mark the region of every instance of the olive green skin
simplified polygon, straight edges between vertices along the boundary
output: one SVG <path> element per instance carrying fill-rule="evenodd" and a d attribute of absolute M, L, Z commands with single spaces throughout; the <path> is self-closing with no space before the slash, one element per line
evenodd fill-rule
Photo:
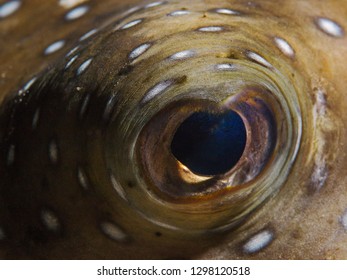
<path fill-rule="evenodd" d="M 84 2 L 91 7 L 87 14 L 76 20 L 67 23 L 63 17 L 69 10 L 52 1 L 27 0 L 16 13 L 0 21 L 0 60 L 0 133 L 1 139 L 0 180 L 0 229 L 4 230 L 0 243 L 0 258 L 7 259 L 306 259 L 347 259 L 347 230 L 343 220 L 347 207 L 347 143 L 345 78 L 347 73 L 347 38 L 331 36 L 317 27 L 317 17 L 324 17 L 334 20 L 346 31 L 347 25 L 347 5 L 339 1 L 251 1 L 189 1 L 168 1 L 164 5 L 126 15 L 131 6 L 143 6 L 148 2 L 108 0 Z M 168 180 L 163 165 L 167 162 L 172 179 L 181 176 L 178 182 L 199 182 L 196 176 L 184 177 L 172 160 L 170 153 L 151 154 L 156 139 L 149 138 L 152 121 L 160 127 L 155 118 L 158 113 L 168 117 L 166 109 L 177 101 L 182 111 L 181 117 L 172 111 L 177 120 L 164 134 L 170 138 L 180 121 L 197 108 L 219 110 L 228 100 L 224 82 L 230 78 L 229 74 L 215 76 L 200 70 L 203 66 L 232 60 L 238 61 L 247 68 L 250 62 L 245 52 L 249 49 L 261 54 L 276 70 L 257 64 L 253 73 L 239 78 L 236 73 L 230 87 L 242 101 L 253 95 L 260 96 L 268 105 L 282 102 L 267 96 L 263 88 L 253 87 L 264 78 L 253 74 L 260 71 L 278 84 L 291 113 L 281 114 L 283 106 L 272 105 L 278 131 L 280 123 L 293 128 L 277 138 L 273 152 L 252 180 L 228 185 L 216 192 L 214 181 L 204 186 L 213 193 L 190 196 L 180 192 L 175 197 L 165 192 Z M 177 88 L 146 104 L 144 97 L 159 82 L 172 79 Z M 167 68 L 167 57 L 181 50 L 200 48 L 199 59 L 179 62 Z M 265 231 L 271 232 L 271 240 L 254 253 L 246 246 L 253 236 Z M 112 221 L 124 234 L 117 241 L 109 237 L 101 225 Z M 64 71 L 68 58 L 64 56 L 77 45 L 82 47 L 77 63 Z M 274 37 L 280 37 L 289 42 L 295 54 L 288 56 L 275 45 Z M 135 48 L 148 42 L 154 45 L 140 57 L 132 61 L 128 56 Z M 59 39 L 66 39 L 64 48 L 50 55 L 44 55 L 45 48 Z M 48 229 L 41 211 L 50 211 L 56 215 L 58 227 Z M 21 101 L 17 92 L 34 76 L 40 77 Z M 184 103 L 178 93 L 184 92 L 187 98 L 198 99 L 192 88 L 202 90 L 203 101 Z M 136 18 L 146 18 L 143 24 L 121 31 L 117 28 Z M 81 76 L 75 75 L 79 65 L 90 57 L 94 58 L 90 67 Z M 100 28 L 100 33 L 80 44 L 77 40 L 92 28 Z M 207 26 L 223 26 L 223 32 L 203 34 L 197 30 Z M 184 18 L 170 18 L 166 14 L 183 9 L 194 13 Z M 77 175 L 79 166 L 87 173 L 87 188 L 83 189 Z M 240 12 L 239 16 L 221 15 L 214 12 L 218 8 L 228 8 Z M 56 162 L 49 155 L 49 148 L 53 138 L 58 148 Z M 9 164 L 9 148 L 13 142 L 16 146 L 14 164 Z M 116 92 L 113 110 L 105 114 L 105 106 Z M 40 119 L 34 130 L 32 122 L 36 109 L 40 107 Z M 286 163 L 277 169 L 271 164 L 281 155 Z M 115 192 L 110 175 L 110 170 L 123 191 Z M 88 108 L 81 117 L 82 102 L 91 93 Z M 214 98 L 206 89 L 212 84 L 216 84 Z M 156 169 L 150 170 L 156 160 L 160 163 Z M 244 77 L 246 86 L 237 85 Z M 278 71 L 285 80 L 278 81 Z"/>

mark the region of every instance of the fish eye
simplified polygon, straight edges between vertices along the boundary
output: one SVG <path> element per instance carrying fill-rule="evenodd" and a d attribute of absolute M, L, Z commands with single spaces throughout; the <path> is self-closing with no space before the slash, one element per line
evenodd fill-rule
<path fill-rule="evenodd" d="M 112 199 L 117 210 L 133 212 L 152 224 L 158 231 L 175 229 L 179 233 L 202 234 L 236 228 L 271 197 L 278 192 L 286 179 L 299 148 L 301 133 L 301 118 L 296 89 L 291 76 L 286 76 L 277 67 L 279 63 L 264 56 L 262 51 L 244 47 L 221 47 L 218 42 L 208 54 L 198 45 L 207 36 L 217 36 L 220 31 L 192 29 L 200 34 L 192 43 L 194 47 L 187 49 L 178 48 L 174 50 L 164 46 L 172 43 L 165 37 L 160 45 L 157 41 L 141 41 L 122 52 L 113 51 L 115 61 L 126 58 L 125 64 L 110 63 L 100 54 L 104 46 L 117 48 L 110 39 L 93 44 L 93 56 L 88 51 L 90 42 L 86 41 L 55 68 L 36 80 L 27 101 L 21 106 L 30 108 L 33 125 L 37 130 L 45 116 L 56 118 L 47 108 L 51 108 L 77 118 L 73 122 L 76 127 L 71 133 L 87 134 L 88 144 L 80 147 L 81 151 L 77 158 L 93 171 L 88 173 L 81 165 L 76 168 L 79 185 L 87 192 L 93 185 L 103 199 Z M 49 148 L 49 159 L 52 166 L 58 166 L 65 161 L 61 153 L 69 149 L 52 133 Z M 96 82 L 90 79 L 102 63 L 104 70 L 98 73 Z M 98 166 L 89 155 L 98 155 Z M 105 170 L 110 177 L 106 179 L 100 170 Z M 39 116 L 35 106 L 42 103 Z M 124 33 L 126 29 L 117 28 L 117 32 Z M 108 73 L 119 73 L 110 78 Z M 98 137 L 88 138 L 95 133 Z M 90 175 L 100 172 L 97 176 Z"/>
<path fill-rule="evenodd" d="M 229 233 L 241 241 L 248 227 L 261 229 L 256 217 L 271 217 L 271 211 L 258 211 L 269 201 L 266 210 L 279 201 L 274 199 L 287 183 L 302 145 L 302 126 L 313 127 L 317 121 L 301 114 L 313 105 L 307 99 L 312 90 L 306 79 L 310 73 L 302 71 L 303 52 L 292 36 L 285 36 L 291 25 L 280 24 L 282 31 L 272 33 L 255 25 L 261 14 L 261 6 L 254 8 L 235 3 L 219 8 L 210 3 L 188 5 L 189 9 L 169 0 L 141 5 L 114 15 L 108 14 L 100 25 L 94 26 L 94 21 L 73 40 L 74 34 L 52 40 L 41 51 L 40 56 L 49 67 L 33 75 L 21 85 L 21 89 L 4 104 L 0 116 L 3 131 L 4 169 L 8 174 L 6 183 L 19 182 L 17 187 L 3 191 L 11 199 L 25 200 L 26 193 L 20 190 L 35 189 L 29 207 L 37 208 L 38 218 L 31 227 L 41 228 L 45 235 L 57 238 L 87 229 L 73 240 L 82 239 L 78 246 L 95 242 L 94 236 L 107 238 L 121 248 L 133 242 L 151 253 L 157 250 L 153 246 L 153 240 L 161 240 L 163 247 L 160 252 L 176 246 L 180 249 L 198 237 L 206 248 L 215 242 L 213 237 Z M 330 18 L 316 18 L 311 25 L 333 39 L 344 37 L 344 29 Z M 93 6 L 81 5 L 66 13 L 64 19 L 71 27 L 82 16 L 86 20 L 95 13 Z M 264 228 L 242 248 L 249 253 L 257 251 L 258 238 L 268 245 L 277 233 Z M 312 115 L 326 114 L 326 92 L 316 90 L 317 105 Z M 325 174 L 312 162 L 313 176 L 324 184 Z M 319 156 L 324 153 L 323 143 L 316 146 Z M 23 208 L 23 217 L 36 214 Z M 0 237 L 9 231 L 0 227 Z M 82 212 L 91 216 L 79 219 Z M 314 142 L 314 136 L 303 140 Z M 326 158 L 317 156 L 322 162 Z M 184 254 L 191 248 L 184 248 Z"/>
<path fill-rule="evenodd" d="M 234 110 L 229 110 L 223 113 L 196 112 L 189 116 L 177 129 L 173 137 L 171 144 L 171 151 L 175 158 L 194 173 L 202 175 L 213 175 L 222 174 L 233 168 L 241 157 L 245 148 L 247 138 L 245 125 L 241 117 Z"/>

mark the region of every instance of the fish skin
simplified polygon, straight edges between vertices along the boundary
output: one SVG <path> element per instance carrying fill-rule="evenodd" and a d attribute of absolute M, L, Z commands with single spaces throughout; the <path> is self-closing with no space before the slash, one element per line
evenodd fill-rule
<path fill-rule="evenodd" d="M 287 179 L 280 189 L 262 207 L 258 209 L 237 229 L 221 234 L 208 234 L 197 241 L 194 235 L 181 236 L 174 231 L 164 229 L 158 234 L 158 226 L 142 219 L 141 215 L 127 212 L 125 207 L 118 208 L 113 203 L 124 203 L 118 199 L 105 200 L 111 193 L 104 188 L 94 189 L 89 193 L 79 190 L 76 175 L 76 160 L 88 171 L 89 182 L 97 182 L 101 186 L 111 184 L 106 182 L 107 170 L 98 152 L 102 153 L 100 146 L 86 140 L 93 138 L 101 140 L 105 128 L 99 128 L 100 123 L 89 116 L 101 116 L 107 99 L 105 93 L 114 90 L 117 85 L 87 82 L 92 78 L 99 82 L 104 81 L 102 75 L 103 67 L 115 75 L 118 68 L 109 66 L 97 65 L 84 77 L 80 97 L 88 91 L 97 96 L 88 101 L 95 106 L 88 113 L 88 128 L 84 122 L 80 127 L 75 110 L 66 112 L 64 108 L 78 108 L 82 98 L 71 99 L 67 105 L 59 95 L 62 85 L 66 85 L 67 91 L 74 89 L 79 83 L 53 69 L 58 65 L 62 69 L 65 64 L 62 60 L 66 53 L 75 46 L 81 36 L 93 28 L 108 24 L 121 17 L 116 13 L 137 5 L 143 5 L 142 1 L 86 1 L 90 8 L 86 15 L 74 21 L 64 23 L 64 15 L 68 12 L 55 1 L 25 1 L 19 10 L 7 18 L 0 20 L 0 98 L 2 105 L 0 120 L 1 152 L 0 173 L 2 179 L 0 183 L 0 226 L 7 237 L 0 241 L 0 259 L 152 259 L 175 258 L 224 259 L 347 259 L 347 230 L 341 221 L 347 207 L 347 196 L 345 191 L 347 183 L 347 145 L 345 79 L 347 68 L 344 58 L 347 58 L 347 37 L 335 38 L 320 31 L 314 23 L 315 17 L 326 17 L 336 21 L 347 31 L 347 5 L 337 1 L 286 1 L 279 3 L 272 1 L 252 1 L 253 5 L 247 5 L 248 1 L 182 1 L 176 6 L 183 6 L 190 10 L 199 10 L 228 7 L 243 11 L 247 14 L 243 19 L 254 27 L 256 40 L 280 36 L 290 43 L 295 52 L 295 58 L 284 58 L 291 67 L 304 78 L 302 89 L 306 89 L 300 100 L 303 111 L 303 132 L 300 150 Z M 48 97 L 29 98 L 30 110 L 18 106 L 14 119 L 11 114 L 12 106 L 5 106 L 30 79 L 42 72 L 49 72 L 48 78 L 39 85 L 34 85 L 34 90 L 50 89 Z M 153 19 L 153 28 L 133 34 L 130 28 L 122 38 L 119 56 L 124 55 L 141 44 L 155 38 L 159 32 L 171 27 L 157 25 Z M 122 242 L 117 242 L 100 233 L 100 221 L 117 221 L 130 237 Z M 8 155 L 8 123 L 14 123 L 16 139 L 22 144 L 14 154 L 21 155 L 13 170 L 5 166 Z M 265 231 L 271 232 L 269 244 L 264 248 L 253 253 L 246 252 L 245 245 L 254 236 Z M 32 137 L 31 124 L 35 102 L 46 105 L 41 112 L 48 121 L 39 123 L 41 134 L 37 137 Z M 70 147 L 66 150 L 58 150 L 57 164 L 48 164 L 47 148 L 48 140 L 53 135 L 57 136 L 58 146 Z M 58 214 L 58 231 L 48 231 L 40 219 L 43 209 Z M 66 44 L 62 50 L 45 57 L 43 52 L 47 46 L 60 39 L 66 39 Z M 314 174 L 319 166 L 328 175 L 321 185 Z M 270 39 L 266 42 L 279 56 L 283 56 Z M 97 52 L 92 48 L 87 48 L 79 62 L 88 57 L 89 52 Z M 103 53 L 105 61 L 116 58 L 110 52 Z M 101 32 L 95 36 L 101 45 L 103 40 Z M 93 151 L 91 155 L 82 155 L 85 150 Z M 211 20 L 215 26 L 224 23 Z M 126 76 L 131 69 L 123 69 Z M 87 166 L 95 166 L 96 170 L 90 170 Z"/>

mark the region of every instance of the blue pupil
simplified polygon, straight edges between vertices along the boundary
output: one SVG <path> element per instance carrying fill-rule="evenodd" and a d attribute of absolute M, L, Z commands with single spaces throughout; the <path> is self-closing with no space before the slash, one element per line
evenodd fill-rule
<path fill-rule="evenodd" d="M 225 173 L 234 167 L 241 157 L 245 148 L 246 142 L 246 129 L 242 119 L 235 111 L 228 111 L 224 113 L 217 114 L 206 112 L 198 112 L 194 113 L 181 124 L 174 135 L 171 145 L 171 151 L 174 157 L 196 174 L 205 175 L 216 175 Z"/>

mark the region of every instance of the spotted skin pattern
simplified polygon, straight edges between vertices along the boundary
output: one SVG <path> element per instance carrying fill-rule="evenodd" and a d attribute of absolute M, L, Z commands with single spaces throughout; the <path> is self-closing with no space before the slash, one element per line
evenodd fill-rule
<path fill-rule="evenodd" d="M 156 2 L 132 0 L 31 1 L 9 0 L 0 3 L 0 38 L 5 44 L 0 45 L 0 132 L 1 142 L 0 175 L 0 259 L 157 259 L 165 258 L 234 259 L 347 259 L 347 196 L 345 190 L 347 182 L 347 144 L 345 83 L 347 50 L 347 5 L 339 1 L 284 1 L 280 3 L 269 1 L 165 1 Z M 242 66 L 234 64 L 232 53 L 222 47 L 218 50 L 218 40 L 241 27 L 245 23 L 251 26 L 252 35 L 292 68 L 292 80 L 298 72 L 304 77 L 298 86 L 307 90 L 300 98 L 300 105 L 304 110 L 302 143 L 295 148 L 298 153 L 288 178 L 278 192 L 268 198 L 263 206 L 253 211 L 239 226 L 215 233 L 206 228 L 200 234 L 180 232 L 176 227 L 146 214 L 130 202 L 139 186 L 134 183 L 135 178 L 124 169 L 129 181 L 121 180 L 122 166 L 115 170 L 107 165 L 109 158 L 103 150 L 110 144 L 103 138 L 110 123 L 121 123 L 117 116 L 128 113 L 117 109 L 127 103 L 120 96 L 126 91 L 134 103 L 132 110 L 148 106 L 166 96 L 170 96 L 175 88 L 183 87 L 195 77 L 187 69 L 196 67 L 197 71 L 223 74 L 232 73 Z M 244 49 L 242 58 L 270 71 L 282 70 L 275 59 L 261 49 Z M 156 63 L 153 56 L 174 69 L 160 75 L 151 68 L 151 63 Z M 132 129 L 118 124 L 119 135 Z M 237 44 L 241 37 L 228 39 L 229 44 Z M 117 135 L 113 146 L 124 145 Z M 216 60 L 202 59 L 212 53 Z M 176 32 L 187 34 L 174 39 Z M 202 40 L 203 48 L 193 40 Z"/>

